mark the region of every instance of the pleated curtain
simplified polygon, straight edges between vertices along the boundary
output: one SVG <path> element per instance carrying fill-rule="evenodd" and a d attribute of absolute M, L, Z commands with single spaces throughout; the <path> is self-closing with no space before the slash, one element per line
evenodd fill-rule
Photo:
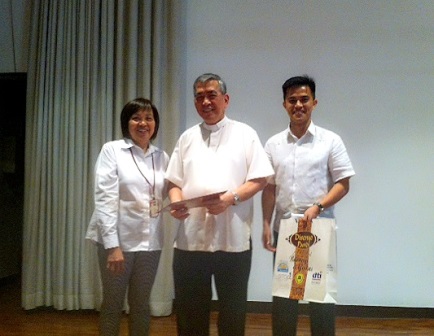
<path fill-rule="evenodd" d="M 137 97 L 150 98 L 159 109 L 161 120 L 159 135 L 154 144 L 164 149 L 170 155 L 182 128 L 183 102 L 186 93 L 183 66 L 183 44 L 184 24 L 183 5 L 180 1 L 84 0 L 57 1 L 33 0 L 29 58 L 26 129 L 24 224 L 22 288 L 22 305 L 25 310 L 43 306 L 52 306 L 57 309 L 98 309 L 102 298 L 95 246 L 84 239 L 93 208 L 93 175 L 95 162 L 102 145 L 108 141 L 121 138 L 120 113 L 126 102 Z M 153 315 L 167 315 L 171 313 L 173 293 L 171 266 L 173 235 L 173 223 L 170 217 L 164 216 L 166 239 L 156 283 L 152 294 L 151 305 Z"/>

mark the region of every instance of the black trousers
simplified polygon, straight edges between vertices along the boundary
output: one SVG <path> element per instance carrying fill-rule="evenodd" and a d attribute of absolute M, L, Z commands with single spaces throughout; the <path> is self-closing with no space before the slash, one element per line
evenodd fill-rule
<path fill-rule="evenodd" d="M 128 291 L 128 297 L 129 311 L 128 318 L 129 336 L 142 336 L 149 335 L 151 317 L 149 303 L 152 287 L 154 282 L 158 267 L 161 251 L 148 251 L 124 252 L 125 264 L 125 272 L 118 274 L 114 274 L 107 269 L 107 263 L 108 251 L 100 244 L 98 244 L 98 254 L 103 291 L 103 299 L 100 314 L 100 335 L 107 336 L 115 336 L 119 335 L 122 314 L 125 296 Z"/>
<path fill-rule="evenodd" d="M 212 296 L 212 277 L 213 275 L 218 298 L 219 311 L 218 322 L 218 333 L 222 336 L 244 336 L 247 301 L 247 290 L 250 271 L 252 254 L 251 250 L 237 253 L 220 251 L 214 252 L 190 251 L 175 249 L 174 253 L 173 266 L 175 289 L 175 306 L 177 317 L 178 336 L 209 336 L 210 311 Z"/>
<path fill-rule="evenodd" d="M 298 315 L 298 301 L 279 297 L 273 297 L 272 310 L 272 322 L 273 336 L 295 336 L 296 334 Z M 310 302 L 309 305 L 311 335 L 316 336 L 335 336 L 335 305 L 333 304 L 318 303 Z"/>
<path fill-rule="evenodd" d="M 297 327 L 298 315 L 298 300 L 294 300 L 280 297 L 273 297 L 272 308 L 272 322 L 273 336 L 295 336 Z M 335 304 L 319 303 L 310 302 L 309 306 L 311 335 L 316 336 L 335 336 Z M 276 246 L 278 239 L 278 233 L 274 230 L 274 241 Z"/>

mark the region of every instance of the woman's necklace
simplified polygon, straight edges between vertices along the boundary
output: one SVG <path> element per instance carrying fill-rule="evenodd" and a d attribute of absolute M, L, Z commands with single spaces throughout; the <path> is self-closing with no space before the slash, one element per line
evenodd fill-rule
<path fill-rule="evenodd" d="M 150 194 L 151 194 L 149 206 L 150 212 L 150 217 L 154 218 L 157 217 L 160 211 L 161 206 L 161 202 L 155 198 L 155 167 L 154 162 L 153 153 L 151 153 L 152 164 L 153 178 L 153 183 L 151 184 L 150 182 L 143 173 L 139 167 L 134 156 L 131 148 L 129 148 L 131 155 L 136 166 L 138 170 L 143 177 L 145 179 L 149 186 Z"/>

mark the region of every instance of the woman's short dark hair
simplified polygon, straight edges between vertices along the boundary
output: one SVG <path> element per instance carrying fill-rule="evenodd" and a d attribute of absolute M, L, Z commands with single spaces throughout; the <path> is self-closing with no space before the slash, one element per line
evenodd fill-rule
<path fill-rule="evenodd" d="M 131 138 L 129 131 L 129 122 L 132 116 L 136 113 L 140 111 L 146 111 L 151 110 L 155 121 L 155 129 L 153 134 L 150 140 L 154 140 L 156 138 L 159 128 L 160 121 L 159 114 L 157 109 L 150 100 L 143 98 L 136 98 L 125 105 L 122 110 L 120 118 L 121 123 L 122 135 L 127 138 Z"/>

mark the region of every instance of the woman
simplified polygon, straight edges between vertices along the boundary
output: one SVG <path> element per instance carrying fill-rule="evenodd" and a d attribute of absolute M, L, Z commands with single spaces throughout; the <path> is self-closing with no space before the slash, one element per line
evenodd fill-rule
<path fill-rule="evenodd" d="M 159 127 L 159 115 L 155 106 L 148 99 L 138 98 L 125 105 L 120 115 L 123 139 L 109 142 L 102 147 L 95 168 L 95 208 L 86 237 L 97 243 L 99 264 L 103 288 L 103 299 L 100 315 L 100 334 L 106 336 L 119 335 L 120 324 L 125 296 L 128 287 L 129 321 L 129 335 L 148 335 L 150 322 L 149 298 L 157 270 L 163 239 L 163 231 L 160 212 L 162 201 L 166 196 L 164 175 L 169 158 L 165 152 L 150 143 L 156 138 Z"/>

